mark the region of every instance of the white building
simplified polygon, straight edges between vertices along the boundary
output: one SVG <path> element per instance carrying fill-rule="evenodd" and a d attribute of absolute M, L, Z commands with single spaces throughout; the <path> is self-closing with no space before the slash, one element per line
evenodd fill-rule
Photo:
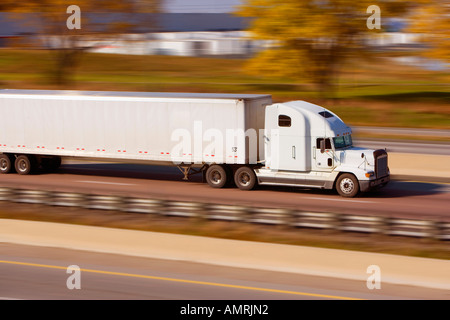
<path fill-rule="evenodd" d="M 202 32 L 160 32 L 148 34 L 141 34 L 123 35 L 114 40 L 92 41 L 85 42 L 85 46 L 91 47 L 90 52 L 125 54 L 164 55 L 187 56 L 216 56 L 239 55 L 247 55 L 252 53 L 257 50 L 261 42 L 256 42 L 250 39 L 247 32 L 243 31 L 206 31 Z"/>

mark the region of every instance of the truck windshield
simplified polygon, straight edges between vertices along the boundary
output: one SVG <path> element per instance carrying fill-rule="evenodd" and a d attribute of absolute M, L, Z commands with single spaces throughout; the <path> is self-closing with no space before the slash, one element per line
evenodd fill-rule
<path fill-rule="evenodd" d="M 351 135 L 347 135 L 339 137 L 334 137 L 333 140 L 335 148 L 336 149 L 338 149 L 352 146 L 352 140 Z"/>

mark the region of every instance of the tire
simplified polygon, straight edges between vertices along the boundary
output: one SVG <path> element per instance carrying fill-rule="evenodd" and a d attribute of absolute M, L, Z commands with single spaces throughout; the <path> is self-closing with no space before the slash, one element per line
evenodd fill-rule
<path fill-rule="evenodd" d="M 5 154 L 1 154 L 0 157 L 0 173 L 5 174 L 10 173 L 14 171 L 14 160 L 12 156 Z"/>
<path fill-rule="evenodd" d="M 337 191 L 341 196 L 346 197 L 354 197 L 358 194 L 360 190 L 359 186 L 359 182 L 356 177 L 352 174 L 349 174 L 345 173 L 347 174 L 342 174 L 338 179 L 336 183 L 336 187 Z"/>
<path fill-rule="evenodd" d="M 227 178 L 227 172 L 224 167 L 223 167 L 219 165 L 212 165 L 207 169 L 206 176 L 206 180 L 209 185 L 214 188 L 223 188 L 226 184 L 228 179 Z"/>
<path fill-rule="evenodd" d="M 253 169 L 249 167 L 241 167 L 235 172 L 234 176 L 234 180 L 237 187 L 242 190 L 252 190 L 257 184 L 257 179 Z"/>
<path fill-rule="evenodd" d="M 36 162 L 34 156 L 30 155 L 21 155 L 16 158 L 15 163 L 15 168 L 17 173 L 21 175 L 26 175 L 31 173 L 34 171 Z"/>

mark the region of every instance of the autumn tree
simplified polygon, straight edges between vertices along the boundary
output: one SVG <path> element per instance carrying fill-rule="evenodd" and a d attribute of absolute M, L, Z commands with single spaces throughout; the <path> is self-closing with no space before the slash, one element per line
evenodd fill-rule
<path fill-rule="evenodd" d="M 410 24 L 409 31 L 421 34 L 420 41 L 425 44 L 426 48 L 422 53 L 426 57 L 442 61 L 445 63 L 450 63 L 450 4 L 448 1 L 432 0 L 422 0 L 422 4 L 413 10 L 409 20 Z"/>
<path fill-rule="evenodd" d="M 52 73 L 52 80 L 57 84 L 63 85 L 69 82 L 72 74 L 79 63 L 81 55 L 86 49 L 85 41 L 97 39 L 107 39 L 128 32 L 138 25 L 147 26 L 150 31 L 155 24 L 151 15 L 138 15 L 138 13 L 157 13 L 160 9 L 160 0 L 123 0 L 119 1 L 99 0 L 92 1 L 86 0 L 67 1 L 63 0 L 24 0 L 19 2 L 5 1 L 0 10 L 9 12 L 23 23 L 31 23 L 23 19 L 24 15 L 33 13 L 35 17 L 31 22 L 35 24 L 34 30 L 51 50 L 54 63 Z M 79 12 L 68 9 L 73 7 L 80 8 Z M 79 17 L 79 28 L 75 25 Z"/>
<path fill-rule="evenodd" d="M 235 13 L 241 16 L 250 18 L 251 22 L 248 30 L 254 39 L 263 40 L 271 40 L 271 45 L 251 59 L 247 68 L 252 72 L 264 75 L 286 76 L 316 84 L 320 92 L 324 93 L 332 91 L 343 62 L 349 57 L 364 54 L 368 51 L 364 36 L 380 30 L 368 28 L 367 20 L 372 15 L 366 11 L 368 7 L 376 3 L 380 9 L 382 31 L 384 27 L 382 19 L 402 14 L 407 8 L 405 1 L 387 0 L 362 0 L 358 1 L 350 0 L 281 0 L 277 1 L 269 0 L 247 0 Z"/>

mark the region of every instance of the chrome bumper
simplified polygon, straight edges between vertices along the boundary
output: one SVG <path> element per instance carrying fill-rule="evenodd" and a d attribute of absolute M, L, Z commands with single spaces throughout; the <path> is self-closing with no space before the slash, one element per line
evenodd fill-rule
<path fill-rule="evenodd" d="M 384 187 L 390 180 L 390 175 L 387 175 L 387 176 L 380 178 L 372 180 L 360 181 L 360 189 L 362 192 L 366 192 L 377 188 Z"/>

